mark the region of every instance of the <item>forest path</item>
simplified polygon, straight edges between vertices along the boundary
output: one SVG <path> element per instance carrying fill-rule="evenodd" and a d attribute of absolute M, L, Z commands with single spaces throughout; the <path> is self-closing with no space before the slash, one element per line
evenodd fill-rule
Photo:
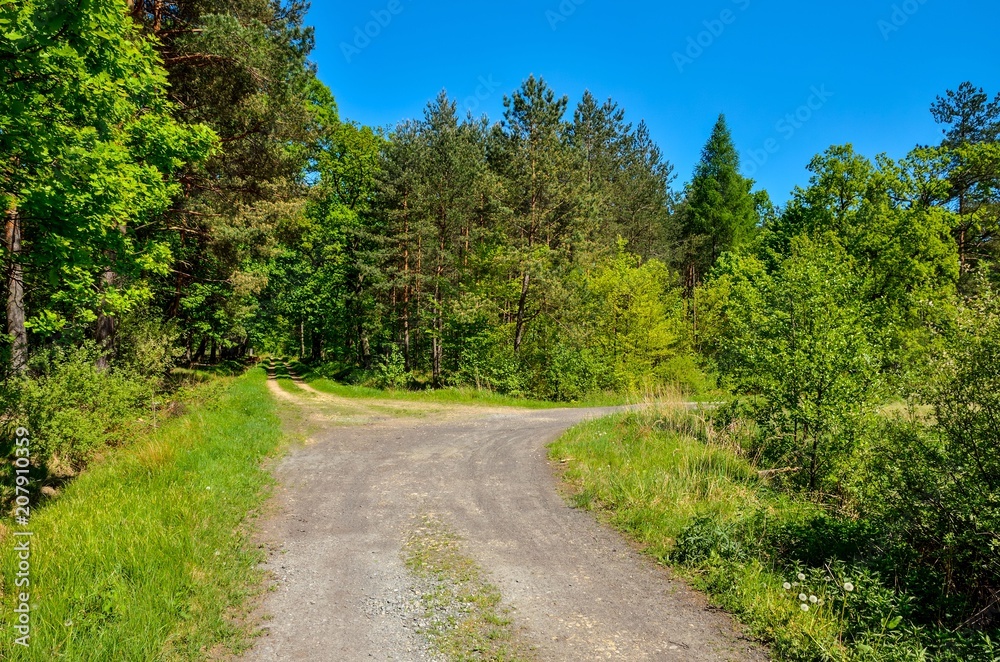
<path fill-rule="evenodd" d="M 386 411 L 407 403 L 347 399 L 283 388 L 270 379 L 273 393 L 299 407 L 319 430 L 310 443 L 295 449 L 279 464 L 275 514 L 264 522 L 262 535 L 273 547 L 267 567 L 276 582 L 264 602 L 265 630 L 245 659 L 330 661 L 439 659 L 417 631 L 421 618 L 417 588 L 403 561 L 404 542 L 422 516 L 432 515 L 462 536 L 464 552 L 482 566 L 509 606 L 518 637 L 533 646 L 538 660 L 766 660 L 763 652 L 741 637 L 727 615 L 708 609 L 704 599 L 634 550 L 621 536 L 596 522 L 591 514 L 570 508 L 560 494 L 554 471 L 547 458 L 546 445 L 576 423 L 614 411 L 606 409 L 529 410 L 422 404 L 419 419 L 406 406 L 399 415 Z"/>

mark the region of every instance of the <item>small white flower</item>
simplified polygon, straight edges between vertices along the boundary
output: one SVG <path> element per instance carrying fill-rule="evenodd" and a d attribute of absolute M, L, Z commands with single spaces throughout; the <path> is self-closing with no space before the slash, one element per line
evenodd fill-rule
<path fill-rule="evenodd" d="M 786 591 L 791 590 L 792 586 L 790 583 L 786 582 L 783 585 L 783 587 Z"/>
<path fill-rule="evenodd" d="M 850 592 L 854 591 L 855 587 L 851 582 L 846 582 L 844 585 L 844 590 L 848 592 Z"/>
<path fill-rule="evenodd" d="M 802 612 L 808 612 L 810 608 L 809 609 L 809 605 L 805 603 L 801 604 L 801 606 Z"/>
<path fill-rule="evenodd" d="M 802 573 L 798 573 L 797 577 L 799 580 L 800 581 L 805 581 L 806 579 L 806 575 Z"/>
<path fill-rule="evenodd" d="M 813 595 L 809 597 L 809 602 L 813 603 L 814 604 L 818 603 L 818 600 L 817 596 Z"/>
<path fill-rule="evenodd" d="M 802 602 L 807 602 L 808 600 L 807 596 L 804 594 L 800 594 L 799 596 L 799 600 Z"/>

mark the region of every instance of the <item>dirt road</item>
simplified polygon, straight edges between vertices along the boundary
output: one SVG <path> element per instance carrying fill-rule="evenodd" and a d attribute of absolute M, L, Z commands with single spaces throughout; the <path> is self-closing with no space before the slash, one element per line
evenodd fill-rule
<path fill-rule="evenodd" d="M 462 535 L 466 549 L 502 593 L 521 636 L 535 648 L 539 660 L 765 660 L 764 653 L 739 636 L 726 615 L 706 609 L 704 599 L 677 582 L 585 512 L 571 509 L 560 495 L 544 446 L 572 425 L 607 410 L 561 410 L 533 411 L 437 406 L 420 418 L 422 405 L 345 400 L 304 391 L 297 394 L 273 384 L 273 392 L 309 410 L 326 427 L 312 442 L 291 452 L 278 468 L 279 488 L 275 514 L 265 525 L 265 537 L 276 546 L 268 565 L 277 584 L 264 603 L 265 631 L 247 660 L 437 660 L 416 629 L 413 584 L 402 561 L 402 546 L 417 517 L 431 513 Z"/>

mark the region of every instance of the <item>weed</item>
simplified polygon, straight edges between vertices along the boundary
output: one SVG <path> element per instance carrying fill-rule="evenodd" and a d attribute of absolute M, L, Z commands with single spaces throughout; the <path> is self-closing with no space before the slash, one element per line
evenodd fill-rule
<path fill-rule="evenodd" d="M 519 640 L 511 619 L 510 609 L 504 606 L 499 590 L 487 580 L 481 568 L 463 552 L 460 537 L 436 517 L 425 515 L 411 533 L 405 545 L 405 564 L 422 584 L 421 601 L 425 610 L 425 625 L 422 632 L 443 655 L 454 661 L 522 662 L 535 659 L 529 647 Z"/>

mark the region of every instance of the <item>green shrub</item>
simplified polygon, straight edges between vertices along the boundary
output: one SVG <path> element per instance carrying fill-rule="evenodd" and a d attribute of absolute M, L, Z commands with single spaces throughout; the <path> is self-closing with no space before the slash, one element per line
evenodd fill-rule
<path fill-rule="evenodd" d="M 726 291 L 726 296 L 709 297 L 724 300 L 712 315 L 721 319 L 722 337 L 716 358 L 722 373 L 738 392 L 756 396 L 752 401 L 752 417 L 757 421 L 761 434 L 757 450 L 771 467 L 800 469 L 787 475 L 789 480 L 812 492 L 833 490 L 845 471 L 843 460 L 851 455 L 858 444 L 862 422 L 873 412 L 878 394 L 877 352 L 866 327 L 867 310 L 856 294 L 861 284 L 850 258 L 835 236 L 825 235 L 814 238 L 799 236 L 792 243 L 792 253 L 770 274 L 762 261 L 747 257 L 727 256 L 720 264 L 710 288 Z"/>
<path fill-rule="evenodd" d="M 399 389 L 405 387 L 409 380 L 409 375 L 406 369 L 405 360 L 403 355 L 397 347 L 393 346 L 391 353 L 380 360 L 375 370 L 374 387 L 382 389 Z"/>
<path fill-rule="evenodd" d="M 942 622 L 954 627 L 973 625 L 987 630 L 1000 627 L 1000 421 L 1000 318 L 994 305 L 976 309 L 973 321 L 957 339 L 956 348 L 938 363 L 939 379 L 924 389 L 923 400 L 933 405 L 933 416 L 919 416 L 914 408 L 907 417 L 890 418 L 879 427 L 868 456 L 868 465 L 860 470 L 868 478 L 857 483 L 853 492 L 863 516 L 885 527 L 885 545 L 892 553 L 897 580 L 918 596 L 924 622 Z"/>
<path fill-rule="evenodd" d="M 4 446 L 0 451 L 5 458 L 11 454 L 12 429 L 23 425 L 30 433 L 32 442 L 33 484 L 40 486 L 76 475 L 102 448 L 128 441 L 134 433 L 140 417 L 150 416 L 156 391 L 154 382 L 143 376 L 117 369 L 102 371 L 96 368 L 97 353 L 92 346 L 74 350 L 53 349 L 33 357 L 28 375 L 13 380 L 3 405 L 7 429 L 4 433 Z M 4 462 L 4 473 L 9 471 L 10 463 Z M 3 484 L 8 487 L 12 482 L 4 479 Z"/>
<path fill-rule="evenodd" d="M 671 558 L 681 563 L 693 566 L 717 559 L 729 561 L 746 557 L 743 548 L 735 537 L 733 527 L 708 516 L 701 516 L 696 518 L 679 533 Z"/>

